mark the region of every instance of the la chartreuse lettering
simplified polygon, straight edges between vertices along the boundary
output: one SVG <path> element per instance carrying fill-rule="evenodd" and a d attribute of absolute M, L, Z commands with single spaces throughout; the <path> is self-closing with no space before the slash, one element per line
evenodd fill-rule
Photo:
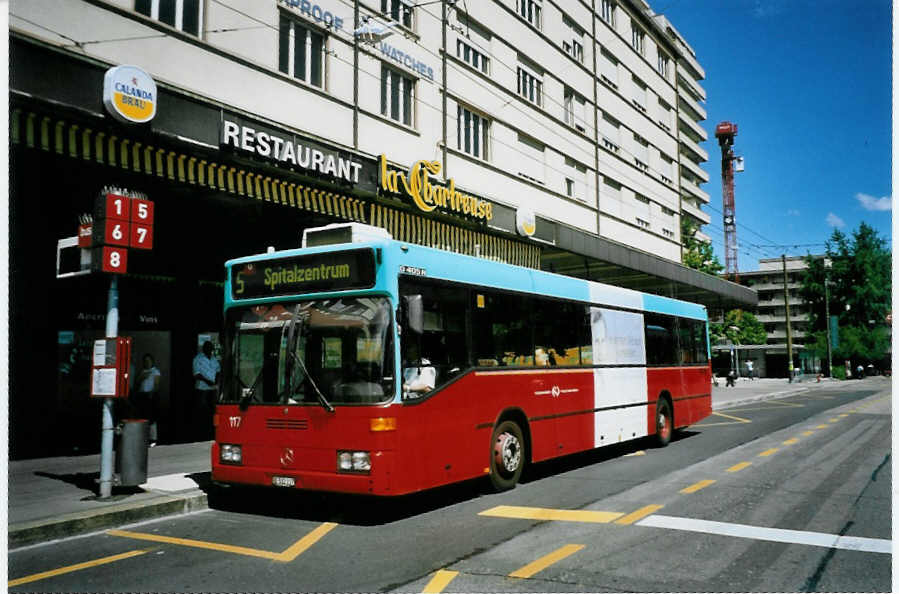
<path fill-rule="evenodd" d="M 281 285 L 301 284 L 314 281 L 336 279 L 348 279 L 351 275 L 351 270 L 348 264 L 331 265 L 326 264 L 310 267 L 302 267 L 295 265 L 291 267 L 264 268 L 264 285 L 274 292 Z"/>
<path fill-rule="evenodd" d="M 438 175 L 442 168 L 439 161 L 420 160 L 413 164 L 407 176 L 396 170 L 388 170 L 386 155 L 380 155 L 380 183 L 383 190 L 401 194 L 400 185 L 402 185 L 402 191 L 410 197 L 418 208 L 424 212 L 430 212 L 439 207 L 488 221 L 493 218 L 492 203 L 455 190 L 454 179 L 449 179 L 444 187 L 430 184 L 429 174 Z"/>

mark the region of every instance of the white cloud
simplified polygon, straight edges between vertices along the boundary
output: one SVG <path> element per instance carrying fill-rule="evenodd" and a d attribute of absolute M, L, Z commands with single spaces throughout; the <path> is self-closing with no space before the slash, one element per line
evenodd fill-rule
<path fill-rule="evenodd" d="M 838 216 L 831 212 L 827 215 L 826 220 L 827 224 L 832 227 L 840 228 L 845 227 L 845 222 Z"/>
<path fill-rule="evenodd" d="M 892 208 L 891 196 L 887 196 L 878 198 L 864 193 L 857 193 L 855 197 L 864 209 L 870 211 L 890 211 Z"/>

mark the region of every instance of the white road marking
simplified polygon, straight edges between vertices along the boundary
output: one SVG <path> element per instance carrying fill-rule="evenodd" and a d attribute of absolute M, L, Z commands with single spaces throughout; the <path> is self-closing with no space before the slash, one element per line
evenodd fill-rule
<path fill-rule="evenodd" d="M 679 530 L 793 544 L 797 544 L 877 553 L 892 554 L 892 540 L 846 536 L 814 532 L 771 528 L 660 515 L 652 515 L 636 523 L 635 525 Z"/>

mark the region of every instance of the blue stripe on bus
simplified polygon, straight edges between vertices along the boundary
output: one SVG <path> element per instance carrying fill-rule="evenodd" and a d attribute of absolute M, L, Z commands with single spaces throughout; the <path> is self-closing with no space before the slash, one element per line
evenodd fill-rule
<path fill-rule="evenodd" d="M 643 294 L 643 306 L 645 310 L 653 312 L 678 316 L 701 320 L 707 320 L 707 313 L 704 307 L 700 305 L 692 303 L 669 298 L 650 294 Z"/>

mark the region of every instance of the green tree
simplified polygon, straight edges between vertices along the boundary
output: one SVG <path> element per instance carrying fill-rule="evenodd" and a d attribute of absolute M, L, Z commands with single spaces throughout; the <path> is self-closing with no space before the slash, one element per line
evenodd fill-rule
<path fill-rule="evenodd" d="M 694 237 L 699 225 L 682 216 L 681 221 L 681 239 L 683 247 L 683 265 L 713 275 L 720 273 L 724 268 L 714 253 L 711 243 L 700 240 Z"/>
<path fill-rule="evenodd" d="M 877 361 L 883 359 L 888 351 L 890 342 L 889 331 L 885 318 L 890 309 L 891 295 L 891 254 L 886 241 L 871 227 L 863 221 L 850 237 L 836 229 L 826 243 L 825 258 L 806 256 L 808 266 L 801 280 L 800 296 L 810 305 L 808 317 L 815 342 L 809 344 L 821 358 L 826 358 L 827 324 L 825 313 L 825 282 L 828 283 L 830 314 L 838 317 L 839 339 L 837 347 L 833 349 L 834 362 L 848 359 L 854 362 Z"/>
<path fill-rule="evenodd" d="M 754 314 L 738 309 L 728 311 L 725 315 L 722 323 L 710 323 L 709 328 L 710 336 L 713 343 L 726 339 L 735 344 L 748 345 L 765 343 L 767 337 L 764 325 L 758 320 Z"/>

